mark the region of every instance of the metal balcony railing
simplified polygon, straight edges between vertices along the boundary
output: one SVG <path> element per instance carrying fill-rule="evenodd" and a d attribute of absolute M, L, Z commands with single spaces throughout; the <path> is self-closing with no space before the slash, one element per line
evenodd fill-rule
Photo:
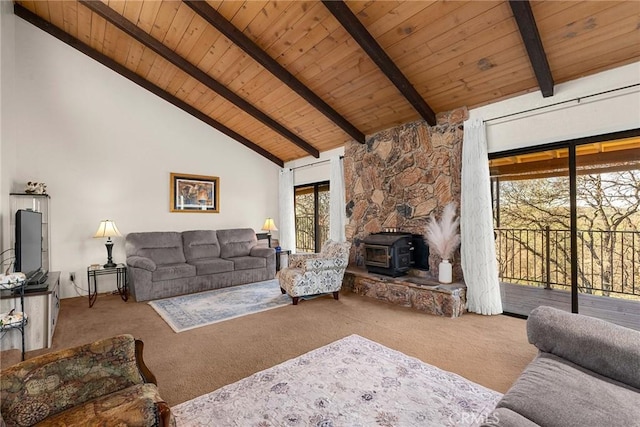
<path fill-rule="evenodd" d="M 296 216 L 295 220 L 296 224 L 296 248 L 297 252 L 309 252 L 311 253 L 315 252 L 315 236 L 314 216 Z M 328 227 L 321 226 L 319 229 L 319 234 L 320 248 L 328 237 Z"/>
<path fill-rule="evenodd" d="M 571 289 L 571 265 L 570 230 L 559 230 L 548 228 L 542 229 L 522 229 L 496 228 L 496 248 L 501 280 L 513 283 L 558 288 Z M 640 285 L 636 285 L 640 275 L 640 232 L 628 231 L 610 231 L 578 230 L 576 267 L 578 275 L 578 286 L 579 292 L 597 295 L 640 298 Z"/>

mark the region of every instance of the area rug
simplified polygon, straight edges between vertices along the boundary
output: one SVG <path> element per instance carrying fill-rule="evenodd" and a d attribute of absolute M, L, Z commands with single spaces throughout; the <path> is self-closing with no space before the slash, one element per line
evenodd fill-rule
<path fill-rule="evenodd" d="M 209 291 L 208 291 L 148 302 L 168 325 L 177 333 L 254 313 L 268 310 L 291 304 L 291 300 L 288 296 L 281 293 L 279 283 L 277 279 Z"/>
<path fill-rule="evenodd" d="M 250 376 L 205 395 L 172 407 L 178 426 L 320 426 L 324 427 L 357 426 L 474 426 L 490 419 L 490 414 L 502 395 L 453 373 L 435 367 L 357 335 L 352 335 Z"/>

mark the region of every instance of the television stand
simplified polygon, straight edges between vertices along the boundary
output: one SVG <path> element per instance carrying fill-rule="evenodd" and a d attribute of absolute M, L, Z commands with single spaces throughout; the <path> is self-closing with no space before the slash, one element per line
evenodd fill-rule
<path fill-rule="evenodd" d="M 29 286 L 25 286 L 24 299 L 24 311 L 28 317 L 28 321 L 25 330 L 25 351 L 31 351 L 51 347 L 53 337 L 57 323 L 60 301 L 59 291 L 60 287 L 60 272 L 51 271 L 48 275 L 43 290 L 37 290 L 29 291 Z M 9 294 L 0 296 L 0 312 L 8 311 L 8 307 L 20 307 L 19 295 Z M 1 342 L 0 350 L 20 347 L 17 334 L 13 334 L 12 339 L 8 337 Z"/>
<path fill-rule="evenodd" d="M 39 270 L 30 277 L 27 280 L 27 286 L 29 286 L 44 285 L 47 281 L 48 275 L 48 271 L 46 270 L 41 270 L 43 269 Z M 45 286 L 39 286 L 42 287 L 47 287 Z"/>
<path fill-rule="evenodd" d="M 44 282 L 40 283 L 30 283 L 24 286 L 24 292 L 25 294 L 29 294 L 39 292 L 43 292 L 47 291 L 49 287 L 49 283 L 45 280 Z"/>

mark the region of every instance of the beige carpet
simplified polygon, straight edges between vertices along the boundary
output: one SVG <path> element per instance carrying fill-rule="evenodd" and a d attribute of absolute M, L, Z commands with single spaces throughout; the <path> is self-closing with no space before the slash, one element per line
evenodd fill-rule
<path fill-rule="evenodd" d="M 504 393 L 536 354 L 535 348 L 526 341 L 525 320 L 504 316 L 481 316 L 468 313 L 457 319 L 443 318 L 380 302 L 350 293 L 342 293 L 339 302 L 329 296 L 301 302 L 298 306 L 288 306 L 227 321 L 176 334 L 147 303 L 123 302 L 119 296 L 101 294 L 91 309 L 86 298 L 63 299 L 52 349 L 27 352 L 27 358 L 50 351 L 82 344 L 104 337 L 128 332 L 145 342 L 145 361 L 157 377 L 161 394 L 171 407 L 178 404 L 352 334 L 359 335 L 448 371 L 454 372 L 486 387 Z M 3 368 L 19 361 L 19 350 L 2 351 L 0 362 Z"/>

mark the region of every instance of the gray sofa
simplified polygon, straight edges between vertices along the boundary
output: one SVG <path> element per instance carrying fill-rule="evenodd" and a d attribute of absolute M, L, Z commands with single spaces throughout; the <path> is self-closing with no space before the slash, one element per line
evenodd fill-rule
<path fill-rule="evenodd" d="M 254 230 L 249 228 L 221 230 L 202 230 L 178 232 L 147 232 L 131 233 L 127 235 L 125 246 L 128 268 L 129 288 L 136 301 L 144 301 L 273 279 L 276 273 L 275 249 L 259 245 Z"/>
<path fill-rule="evenodd" d="M 532 311 L 527 321 L 528 340 L 540 350 L 538 354 L 499 402 L 496 409 L 486 420 L 484 426 L 581 426 L 624 426 L 639 425 L 640 419 L 640 332 L 583 315 L 573 314 L 542 305 Z"/>

